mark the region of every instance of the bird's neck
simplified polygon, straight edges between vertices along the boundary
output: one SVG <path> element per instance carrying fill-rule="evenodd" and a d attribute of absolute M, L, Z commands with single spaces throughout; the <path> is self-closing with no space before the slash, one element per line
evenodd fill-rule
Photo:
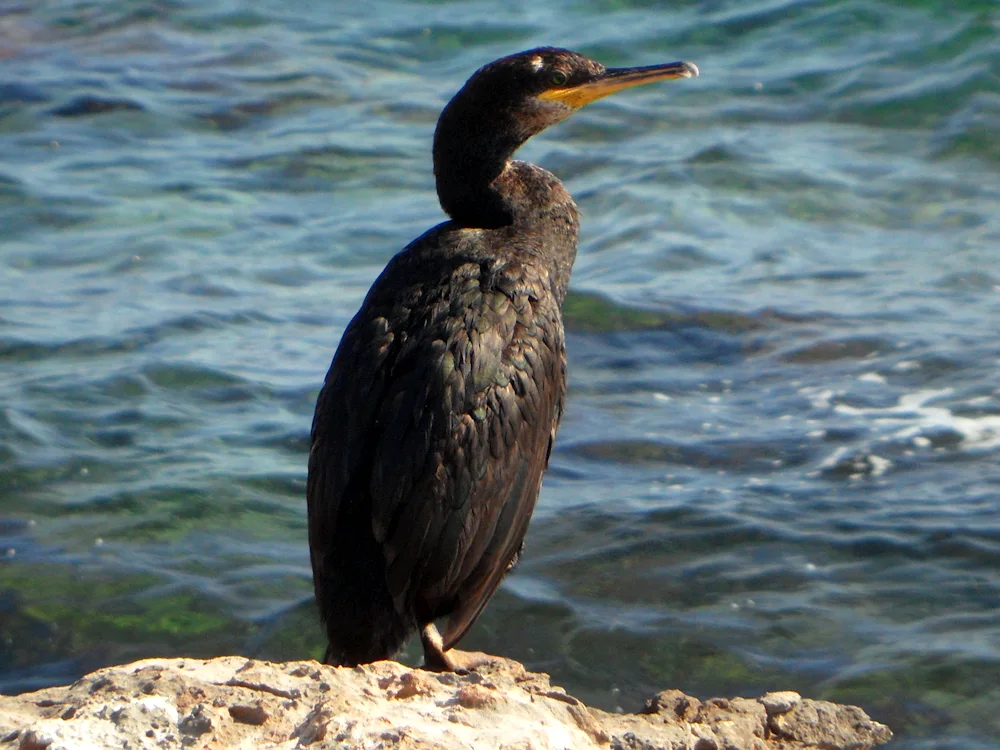
<path fill-rule="evenodd" d="M 512 116 L 506 121 L 502 113 L 472 105 L 458 97 L 445 108 L 435 133 L 434 152 L 434 169 L 439 200 L 446 213 L 461 227 L 484 229 L 512 228 L 518 251 L 534 257 L 544 266 L 552 282 L 552 291 L 559 303 L 564 299 L 576 254 L 579 227 L 577 207 L 560 181 L 551 173 L 537 166 L 511 158 L 520 145 L 538 130 L 525 132 L 525 125 Z M 488 122 L 475 115 L 483 111 L 492 111 Z"/>
<path fill-rule="evenodd" d="M 514 153 L 529 135 L 522 132 L 515 119 L 496 112 L 488 121 L 482 115 L 483 111 L 476 102 L 457 97 L 444 110 L 435 133 L 434 148 L 434 170 L 439 200 L 446 213 L 455 221 L 465 226 L 480 228 L 496 228 L 514 223 L 522 207 L 513 200 L 507 181 L 501 179 Z"/>
<path fill-rule="evenodd" d="M 505 185 L 497 183 L 504 169 L 502 164 L 498 170 L 477 167 L 460 170 L 450 170 L 436 177 L 437 191 L 442 208 L 456 222 L 466 227 L 489 229 L 503 227 L 515 223 L 518 207 L 511 204 L 509 197 L 504 190 Z"/>

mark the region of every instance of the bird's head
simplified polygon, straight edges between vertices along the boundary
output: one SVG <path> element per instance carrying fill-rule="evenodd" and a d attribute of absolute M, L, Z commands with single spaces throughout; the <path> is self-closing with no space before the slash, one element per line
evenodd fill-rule
<path fill-rule="evenodd" d="M 434 140 L 434 166 L 439 197 L 446 212 L 458 221 L 481 226 L 500 226 L 509 221 L 510 213 L 498 196 L 491 195 L 489 186 L 503 171 L 513 153 L 530 137 L 565 119 L 580 107 L 623 89 L 663 80 L 696 77 L 699 69 L 687 61 L 632 68 L 608 68 L 577 53 L 565 49 L 542 47 L 499 58 L 479 69 L 445 107 L 438 122 Z"/>
<path fill-rule="evenodd" d="M 466 120 L 479 123 L 482 127 L 516 136 L 520 142 L 565 119 L 576 110 L 592 102 L 626 88 L 664 80 L 696 77 L 700 71 L 693 63 L 679 62 L 632 68 L 609 68 L 570 50 L 544 47 L 513 54 L 490 63 L 481 68 L 471 77 L 444 111 L 458 107 L 467 111 L 477 111 L 481 117 Z"/>

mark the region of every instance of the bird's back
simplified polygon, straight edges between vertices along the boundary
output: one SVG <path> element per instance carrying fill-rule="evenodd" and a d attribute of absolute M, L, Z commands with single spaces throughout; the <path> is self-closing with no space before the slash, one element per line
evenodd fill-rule
<path fill-rule="evenodd" d="M 565 350 L 560 308 L 576 244 L 575 207 L 567 212 L 556 211 L 531 225 L 488 230 L 462 228 L 448 221 L 414 241 L 388 264 L 345 332 L 319 397 L 313 426 L 308 485 L 310 541 L 317 595 L 330 640 L 329 661 L 355 663 L 391 656 L 415 627 L 448 616 L 445 649 L 454 644 L 470 627 L 518 554 L 546 467 L 565 394 Z M 570 254 L 564 278 L 552 256 Z"/>

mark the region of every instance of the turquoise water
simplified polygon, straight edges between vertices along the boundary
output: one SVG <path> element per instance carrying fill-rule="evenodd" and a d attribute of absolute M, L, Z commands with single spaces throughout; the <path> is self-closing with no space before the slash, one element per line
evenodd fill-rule
<path fill-rule="evenodd" d="M 13 2 L 0 7 L 0 692 L 66 682 L 97 666 L 150 655 L 244 653 L 278 659 L 322 654 L 311 601 L 304 510 L 305 465 L 313 403 L 340 334 L 384 262 L 441 217 L 431 176 L 430 141 L 439 109 L 477 66 L 496 57 L 543 43 L 571 47 L 612 66 L 692 59 L 701 78 L 633 90 L 597 103 L 527 145 L 521 155 L 559 174 L 583 209 L 581 250 L 566 311 L 570 357 L 570 400 L 522 562 L 463 645 L 517 657 L 597 706 L 635 710 L 649 693 L 671 686 L 702 696 L 786 689 L 860 705 L 898 732 L 893 748 L 985 748 L 1000 745 L 1000 8 L 995 1 L 699 0 L 668 5 L 632 2 L 479 3 L 118 2 Z"/>

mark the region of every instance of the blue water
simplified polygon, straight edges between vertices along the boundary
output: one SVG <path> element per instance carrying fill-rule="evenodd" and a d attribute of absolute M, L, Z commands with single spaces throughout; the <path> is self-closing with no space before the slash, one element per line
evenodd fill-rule
<path fill-rule="evenodd" d="M 479 3 L 59 2 L 0 4 L 0 691 L 17 692 L 69 681 L 90 668 L 149 655 L 247 653 L 274 659 L 319 656 L 305 536 L 304 483 L 312 405 L 340 335 L 380 268 L 402 245 L 443 218 L 433 190 L 429 144 L 439 110 L 477 66 L 504 54 L 545 43 L 570 47 L 612 66 L 692 59 L 702 77 L 632 90 L 594 104 L 527 145 L 520 154 L 559 174 L 583 209 L 581 248 L 566 309 L 571 383 L 567 410 L 522 561 L 463 645 L 517 657 L 595 705 L 634 711 L 651 692 L 672 686 L 700 696 L 786 690 L 860 705 L 898 732 L 892 748 L 986 748 L 1000 745 L 1000 6 L 993 0 L 696 0 L 668 5 L 627 2 Z"/>

